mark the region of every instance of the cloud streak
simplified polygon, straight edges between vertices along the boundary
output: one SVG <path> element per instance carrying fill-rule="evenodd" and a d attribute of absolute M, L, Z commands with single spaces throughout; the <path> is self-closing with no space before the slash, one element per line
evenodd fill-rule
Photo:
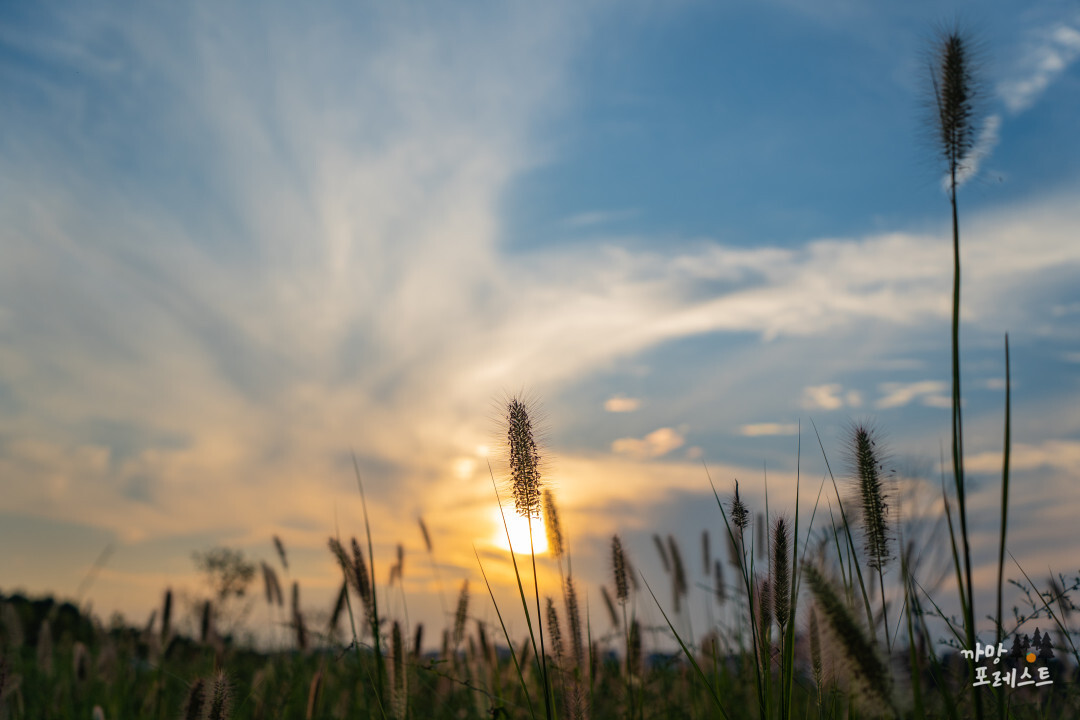
<path fill-rule="evenodd" d="M 1011 112 L 1018 113 L 1030 108 L 1047 89 L 1080 55 L 1080 25 L 1076 21 L 1055 23 L 1032 32 L 1027 48 L 1010 75 L 998 85 L 998 91 Z"/>

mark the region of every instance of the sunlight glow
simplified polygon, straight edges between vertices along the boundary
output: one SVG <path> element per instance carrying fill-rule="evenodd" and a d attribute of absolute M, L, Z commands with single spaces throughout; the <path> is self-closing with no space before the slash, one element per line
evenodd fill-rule
<path fill-rule="evenodd" d="M 493 511 L 494 532 L 492 537 L 495 545 L 503 550 L 510 551 L 510 546 L 507 541 L 507 527 L 514 552 L 528 554 L 530 550 L 529 528 L 530 529 L 529 519 L 519 516 L 512 507 L 504 509 L 506 524 L 506 529 L 503 524 L 503 516 L 497 508 Z M 548 547 L 543 517 L 539 519 L 535 518 L 531 520 L 533 550 L 537 554 L 542 554 L 546 552 Z"/>

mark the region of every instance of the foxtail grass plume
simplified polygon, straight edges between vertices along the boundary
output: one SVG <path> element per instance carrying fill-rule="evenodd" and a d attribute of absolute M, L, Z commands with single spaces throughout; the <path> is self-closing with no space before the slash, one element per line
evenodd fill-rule
<path fill-rule="evenodd" d="M 853 613 L 836 592 L 833 586 L 815 566 L 803 563 L 803 574 L 814 597 L 818 608 L 827 623 L 832 638 L 842 647 L 830 656 L 840 658 L 848 668 L 857 691 L 854 695 L 864 706 L 880 712 L 883 707 L 892 707 L 891 691 L 892 687 L 891 676 L 885 663 L 877 654 L 873 645 L 857 622 Z"/>
<path fill-rule="evenodd" d="M 197 678 L 190 686 L 185 701 L 182 712 L 182 716 L 183 720 L 199 720 L 203 715 L 202 711 L 206 697 L 206 684 L 204 678 Z"/>
<path fill-rule="evenodd" d="M 883 457 L 874 429 L 861 424 L 853 427 L 848 450 L 851 469 L 857 485 L 861 509 L 861 517 L 869 566 L 880 571 L 890 558 L 890 536 L 887 517 L 887 505 L 883 479 L 884 470 Z"/>
<path fill-rule="evenodd" d="M 759 560 L 767 557 L 767 525 L 765 516 L 763 512 L 758 512 L 755 523 L 756 533 L 756 556 Z"/>
<path fill-rule="evenodd" d="M 398 621 L 394 621 L 392 626 L 391 637 L 392 666 L 391 690 L 392 694 L 391 701 L 394 716 L 400 720 L 405 720 L 407 713 L 407 668 L 408 668 L 401 626 Z"/>
<path fill-rule="evenodd" d="M 616 597 L 620 603 L 625 603 L 629 597 L 629 585 L 627 577 L 627 572 L 625 555 L 618 535 L 614 535 L 612 541 L 612 548 L 613 568 L 616 590 Z"/>
<path fill-rule="evenodd" d="M 601 594 L 613 626 L 618 627 L 619 625 L 619 621 L 615 606 L 610 594 L 606 585 L 601 587 Z"/>
<path fill-rule="evenodd" d="M 544 522 L 549 552 L 557 559 L 562 557 L 564 552 L 563 535 L 557 507 L 553 494 L 550 490 L 544 490 L 543 494 L 544 512 Z"/>
<path fill-rule="evenodd" d="M 419 657 L 422 651 L 422 644 L 424 632 L 424 627 L 423 623 L 418 623 L 414 634 L 413 651 L 414 657 Z"/>
<path fill-rule="evenodd" d="M 817 694 L 819 706 L 820 707 L 822 695 L 821 691 L 824 685 L 824 668 L 821 644 L 821 639 L 816 610 L 811 607 L 809 615 L 809 635 L 811 662 L 812 673 L 818 690 Z"/>
<path fill-rule="evenodd" d="M 292 586 L 292 595 L 291 610 L 294 630 L 296 634 L 297 646 L 301 651 L 307 650 L 307 632 L 302 612 L 300 608 L 299 591 L 299 583 L 295 580 Z"/>
<path fill-rule="evenodd" d="M 668 535 L 668 545 L 672 562 L 672 586 L 674 602 L 674 609 L 676 613 L 681 612 L 681 600 L 688 594 L 688 586 L 686 575 L 679 548 L 674 536 Z"/>
<path fill-rule="evenodd" d="M 211 639 L 212 633 L 212 604 L 210 600 L 206 600 L 202 607 L 200 626 L 200 642 L 205 644 Z"/>
<path fill-rule="evenodd" d="M 494 649 L 489 639 L 485 623 L 477 618 L 476 623 L 478 645 L 482 656 L 488 664 L 495 661 Z"/>
<path fill-rule="evenodd" d="M 768 638 L 773 620 L 773 589 L 769 577 L 764 577 L 759 581 L 756 593 L 759 637 L 766 661 L 769 659 L 766 651 L 769 647 Z"/>
<path fill-rule="evenodd" d="M 469 597 L 468 580 L 466 579 L 462 585 L 455 614 L 453 633 L 452 637 L 455 649 L 464 638 L 465 626 L 468 614 L 468 605 Z"/>
<path fill-rule="evenodd" d="M 949 190 L 955 190 L 958 176 L 962 173 L 975 145 L 977 132 L 974 102 L 977 98 L 978 88 L 973 70 L 971 41 L 956 30 L 947 34 L 938 44 L 932 70 L 932 77 L 937 113 L 937 129 L 939 149 L 946 160 L 949 172 Z"/>
<path fill-rule="evenodd" d="M 282 541 L 277 535 L 273 535 L 273 543 L 280 560 L 284 569 L 287 571 L 288 567 L 286 551 Z"/>
<path fill-rule="evenodd" d="M 742 544 L 744 533 L 750 522 L 750 511 L 740 497 L 738 481 L 736 479 L 734 495 L 730 503 L 731 521 L 734 526 L 734 534 L 737 541 L 737 546 L 736 548 L 739 558 L 738 562 L 734 563 L 737 566 L 741 566 Z"/>
<path fill-rule="evenodd" d="M 710 573 L 711 569 L 711 550 L 708 530 L 704 530 L 702 533 L 702 547 L 703 573 L 707 578 Z"/>
<path fill-rule="evenodd" d="M 535 436 L 531 410 L 527 403 L 518 397 L 514 397 L 508 402 L 506 412 L 506 431 L 509 456 L 510 477 L 516 510 L 520 516 L 536 519 L 540 518 L 542 501 L 541 460 Z"/>
<path fill-rule="evenodd" d="M 354 587 L 368 611 L 370 616 L 374 611 L 374 601 L 372 589 L 372 578 L 368 571 L 365 556 L 356 538 L 351 538 L 352 561 L 352 580 Z"/>
<path fill-rule="evenodd" d="M 775 519 L 772 530 L 772 561 L 770 566 L 773 606 L 776 621 L 782 633 L 786 627 L 790 611 L 791 572 L 790 551 L 790 529 L 786 518 L 781 514 Z"/>
<path fill-rule="evenodd" d="M 328 624 L 328 635 L 332 637 L 335 635 L 337 629 L 342 615 L 346 607 L 348 588 L 348 581 L 343 579 L 339 592 L 336 597 L 336 599 Z"/>
<path fill-rule="evenodd" d="M 547 629 L 553 652 L 556 666 L 563 667 L 564 649 L 562 635 L 556 608 L 550 596 L 546 598 Z"/>
<path fill-rule="evenodd" d="M 231 708 L 231 684 L 224 670 L 220 670 L 214 678 L 207 708 L 206 717 L 210 720 L 229 720 Z"/>
<path fill-rule="evenodd" d="M 427 527 L 422 517 L 418 517 L 418 521 L 419 527 L 421 531 L 426 550 L 429 554 L 433 552 L 433 544 Z"/>
<path fill-rule="evenodd" d="M 575 667 L 582 667 L 584 660 L 584 645 L 580 610 L 573 578 L 568 576 L 565 583 L 564 598 L 572 653 Z"/>
<path fill-rule="evenodd" d="M 269 564 L 263 561 L 261 565 L 263 575 L 265 596 L 268 605 L 272 605 L 276 602 L 279 607 L 283 606 L 283 596 L 280 584 L 275 571 Z"/>
<path fill-rule="evenodd" d="M 723 564 L 719 559 L 714 562 L 714 590 L 716 598 L 718 604 L 722 606 L 725 602 L 727 598 L 727 591 L 724 577 Z"/>
<path fill-rule="evenodd" d="M 653 534 L 653 540 L 655 545 L 661 558 L 665 572 L 670 573 L 671 571 L 671 564 L 667 550 L 662 539 L 659 534 Z"/>

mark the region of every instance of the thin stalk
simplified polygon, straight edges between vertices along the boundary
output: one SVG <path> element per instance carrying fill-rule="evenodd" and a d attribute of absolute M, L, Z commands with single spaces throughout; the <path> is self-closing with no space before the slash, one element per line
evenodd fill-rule
<path fill-rule="evenodd" d="M 509 634 L 501 613 L 495 600 L 491 586 L 474 545 L 474 550 L 482 575 L 496 611 L 499 622 L 504 634 L 515 668 L 517 674 L 528 705 L 531 717 L 535 717 L 535 713 L 533 707 L 531 697 L 512 641 Z"/>
<path fill-rule="evenodd" d="M 999 552 L 999 562 L 997 586 L 997 601 L 996 624 L 997 636 L 999 640 L 1003 637 L 1002 628 L 1002 607 L 1003 571 L 1006 540 L 1010 461 L 1011 437 L 1011 376 L 1008 333 L 1005 337 L 1005 420 L 1003 450 L 1001 517 Z M 1004 694 L 998 694 L 998 717 L 1004 717 Z"/>
<path fill-rule="evenodd" d="M 554 697 L 546 663 L 546 652 L 544 640 L 540 607 L 538 584 L 538 579 L 532 530 L 532 517 L 530 513 L 527 518 L 530 542 L 530 553 L 534 578 L 534 590 L 536 602 L 538 633 L 540 637 L 541 652 L 540 663 L 541 674 L 545 691 L 545 709 L 548 720 L 552 720 L 553 716 Z"/>

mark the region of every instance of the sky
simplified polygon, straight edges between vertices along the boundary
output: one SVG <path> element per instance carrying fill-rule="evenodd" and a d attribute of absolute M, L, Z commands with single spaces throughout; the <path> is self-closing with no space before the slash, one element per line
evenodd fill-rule
<path fill-rule="evenodd" d="M 979 615 L 991 612 L 1000 512 L 1006 332 L 1011 349 L 1012 445 L 1009 550 L 1032 578 L 1076 573 L 1080 500 L 1080 248 L 1074 231 L 1080 221 L 1080 13 L 1072 2 L 730 2 L 575 1 L 542 3 L 103 3 L 5 4 L 0 18 L 0 592 L 51 593 L 144 623 L 168 586 L 193 597 L 202 591 L 191 553 L 222 544 L 276 564 L 272 536 L 281 537 L 306 610 L 326 613 L 340 582 L 326 539 L 365 535 L 353 457 L 365 487 L 379 582 L 392 610 L 441 628 L 441 609 L 469 579 L 475 617 L 494 621 L 477 560 L 503 594 L 512 570 L 499 541 L 493 473 L 506 499 L 499 419 L 508 398 L 523 394 L 535 401 L 548 487 L 553 488 L 591 614 L 601 614 L 599 585 L 610 584 L 610 539 L 617 532 L 643 578 L 667 587 L 652 535 L 676 537 L 694 581 L 689 617 L 701 629 L 707 606 L 701 531 L 711 532 L 711 553 L 723 557 L 722 521 L 708 478 L 726 500 L 736 482 L 753 511 L 794 512 L 797 496 L 804 528 L 830 464 L 846 494 L 844 443 L 854 421 L 874 424 L 887 451 L 896 508 L 930 559 L 943 545 L 919 514 L 940 511 L 941 457 L 950 440 L 951 212 L 932 128 L 931 46 L 944 28 L 969 28 L 977 44 L 980 134 L 959 194 L 963 269 L 962 346 L 965 446 Z M 404 594 L 384 583 L 398 543 L 405 549 Z M 416 521 L 423 517 L 435 545 L 429 557 Z M 634 599 L 644 617 L 660 620 L 651 599 Z M 544 558 L 539 566 L 550 589 L 555 566 Z"/>

